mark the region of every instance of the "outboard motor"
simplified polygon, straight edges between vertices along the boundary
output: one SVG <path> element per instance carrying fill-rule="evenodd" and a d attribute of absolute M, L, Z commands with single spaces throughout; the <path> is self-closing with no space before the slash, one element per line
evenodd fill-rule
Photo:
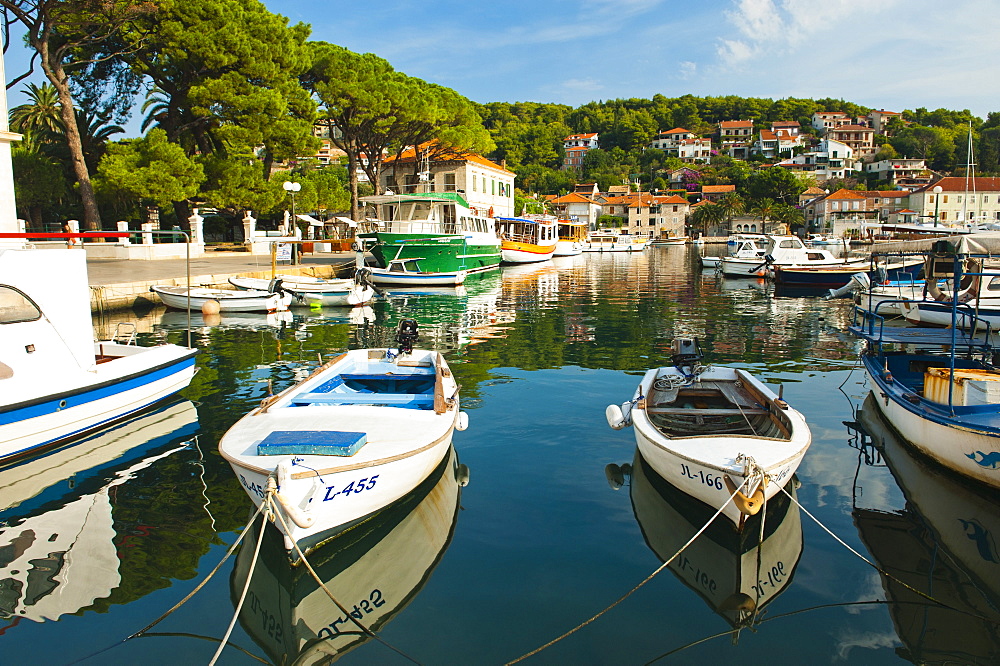
<path fill-rule="evenodd" d="M 268 286 L 268 293 L 283 293 L 282 286 L 283 282 L 281 278 L 274 277 L 270 282 Z"/>
<path fill-rule="evenodd" d="M 408 354 L 412 352 L 414 343 L 418 337 L 418 323 L 413 319 L 402 319 L 399 323 L 397 330 L 397 346 L 401 354 Z"/>
<path fill-rule="evenodd" d="M 673 348 L 672 361 L 675 367 L 688 377 L 692 376 L 699 365 L 702 358 L 702 354 L 696 338 L 676 338 L 673 342 Z"/>

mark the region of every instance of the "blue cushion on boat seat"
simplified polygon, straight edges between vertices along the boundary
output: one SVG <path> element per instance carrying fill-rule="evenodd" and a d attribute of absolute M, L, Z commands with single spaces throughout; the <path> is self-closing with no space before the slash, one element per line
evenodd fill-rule
<path fill-rule="evenodd" d="M 257 445 L 257 455 L 325 455 L 350 456 L 357 452 L 367 442 L 367 435 L 363 432 L 339 431 L 272 431 Z"/>

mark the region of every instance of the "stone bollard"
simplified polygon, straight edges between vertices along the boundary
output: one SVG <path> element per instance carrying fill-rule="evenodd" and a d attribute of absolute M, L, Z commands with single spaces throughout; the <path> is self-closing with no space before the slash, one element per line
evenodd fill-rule
<path fill-rule="evenodd" d="M 129 232 L 129 226 L 127 221 L 117 221 L 117 230 L 120 232 Z M 131 244 L 130 237 L 126 236 L 119 239 L 120 245 L 127 246 Z"/>
<path fill-rule="evenodd" d="M 142 236 L 142 245 L 153 245 L 153 238 L 154 224 L 150 222 L 145 222 L 141 224 Z"/>
<path fill-rule="evenodd" d="M 195 208 L 192 215 L 188 219 L 189 224 L 190 240 L 191 244 L 195 246 L 194 250 L 198 253 L 204 251 L 204 232 L 203 227 L 204 223 L 204 219 L 199 213 L 199 209 Z"/>

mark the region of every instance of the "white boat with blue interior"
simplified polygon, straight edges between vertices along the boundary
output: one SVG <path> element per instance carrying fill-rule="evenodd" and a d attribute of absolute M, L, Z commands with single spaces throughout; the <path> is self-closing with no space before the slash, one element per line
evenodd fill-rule
<path fill-rule="evenodd" d="M 949 328 L 931 327 L 906 328 L 886 325 L 879 304 L 870 310 L 860 306 L 855 309 L 854 321 L 849 330 L 865 342 L 861 358 L 879 409 L 895 430 L 918 451 L 955 472 L 995 488 L 1000 488 L 1000 369 L 998 353 L 989 323 L 981 326 L 973 309 L 964 314 L 960 296 L 970 276 L 979 281 L 997 276 L 971 262 L 984 260 L 1000 251 L 1000 234 L 981 235 L 938 241 L 921 253 L 926 259 L 926 280 L 944 293 L 950 293 L 949 314 L 952 324 Z M 957 324 L 963 319 L 967 320 L 967 331 Z"/>

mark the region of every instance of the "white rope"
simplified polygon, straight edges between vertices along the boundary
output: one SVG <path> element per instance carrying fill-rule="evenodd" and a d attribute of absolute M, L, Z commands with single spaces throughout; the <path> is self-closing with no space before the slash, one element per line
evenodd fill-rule
<path fill-rule="evenodd" d="M 650 581 L 679 556 L 707 529 L 733 500 L 746 484 L 746 479 L 743 484 L 738 487 L 703 526 L 675 553 L 646 578 L 617 600 L 601 611 L 560 636 L 512 661 L 506 663 L 505 666 L 511 666 L 548 648 L 596 620 L 614 608 Z"/>
<path fill-rule="evenodd" d="M 236 606 L 233 616 L 225 633 L 215 653 L 209 663 L 209 666 L 214 666 L 218 658 L 228 642 L 241 610 L 251 583 L 257 562 L 260 549 L 266 529 L 266 516 L 262 516 L 261 521 L 261 526 L 253 557 L 247 574 L 246 579 L 239 601 Z M 270 504 L 272 500 L 270 495 L 264 499 L 264 503 Z"/>

